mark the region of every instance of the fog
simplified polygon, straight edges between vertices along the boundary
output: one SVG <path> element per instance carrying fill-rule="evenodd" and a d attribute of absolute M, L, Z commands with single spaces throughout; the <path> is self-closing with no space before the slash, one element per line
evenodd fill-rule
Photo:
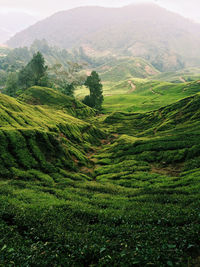
<path fill-rule="evenodd" d="M 61 10 L 65 10 L 81 6 L 95 5 L 109 7 L 119 7 L 131 4 L 136 4 L 146 2 L 155 3 L 170 10 L 178 13 L 193 20 L 200 22 L 200 17 L 199 13 L 200 7 L 200 1 L 198 0 L 149 0 L 143 1 L 145 0 L 66 0 L 56 0 L 58 1 L 50 0 L 45 0 L 41 1 L 37 0 L 0 0 L 0 13 L 5 12 L 4 13 L 16 11 L 19 12 L 24 12 L 33 15 L 38 18 L 43 18 Z"/>

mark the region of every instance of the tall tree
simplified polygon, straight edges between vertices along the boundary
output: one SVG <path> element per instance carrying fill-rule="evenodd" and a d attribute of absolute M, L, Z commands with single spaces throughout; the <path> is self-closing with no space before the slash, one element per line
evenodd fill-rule
<path fill-rule="evenodd" d="M 89 87 L 90 94 L 84 98 L 83 103 L 98 110 L 100 110 L 102 109 L 103 97 L 103 87 L 101 83 L 101 81 L 97 72 L 96 71 L 92 71 L 91 75 L 86 78 L 85 85 L 88 89 Z"/>
<path fill-rule="evenodd" d="M 38 53 L 34 54 L 32 59 L 29 64 L 33 75 L 33 78 L 35 85 L 40 85 L 40 79 L 44 77 L 46 75 L 47 67 L 45 64 L 45 61 L 43 56 L 40 52 L 36 52 Z"/>
<path fill-rule="evenodd" d="M 37 53 L 33 55 L 33 57 L 29 63 L 24 67 L 23 67 L 19 73 L 19 83 L 22 88 L 25 89 L 31 86 L 35 85 L 48 86 L 47 70 L 47 66 L 45 65 L 45 61 L 43 55 L 39 52 L 37 52 Z"/>

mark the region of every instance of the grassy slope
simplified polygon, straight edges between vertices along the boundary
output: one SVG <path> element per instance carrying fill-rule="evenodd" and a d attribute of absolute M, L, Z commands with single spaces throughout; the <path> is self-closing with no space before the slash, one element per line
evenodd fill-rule
<path fill-rule="evenodd" d="M 154 76 L 154 79 L 164 81 L 180 83 L 185 81 L 186 82 L 194 81 L 199 80 L 200 80 L 200 69 L 198 68 L 189 68 L 174 72 L 165 72 Z"/>
<path fill-rule="evenodd" d="M 71 97 L 65 95 L 61 93 L 50 88 L 39 87 L 35 86 L 28 89 L 21 95 L 18 99 L 26 103 L 33 105 L 40 105 L 49 107 L 59 109 L 73 116 L 81 118 L 82 117 L 84 118 L 95 115 L 95 111 L 82 103 Z"/>
<path fill-rule="evenodd" d="M 161 258 L 167 256 L 168 253 L 175 254 L 181 251 L 185 253 L 199 253 L 199 248 L 200 242 L 197 236 L 200 230 L 199 223 L 199 209 L 200 185 L 199 181 L 200 173 L 200 148 L 199 144 L 200 136 L 200 127 L 199 123 L 200 107 L 200 93 L 155 111 L 142 114 L 127 114 L 117 112 L 107 117 L 105 122 L 112 132 L 121 134 L 102 150 L 95 157 L 99 165 L 95 168 L 96 180 L 104 183 L 108 182 L 134 190 L 134 196 L 130 197 L 131 208 L 139 225 L 143 225 L 143 234 L 139 234 L 139 239 L 142 243 L 141 235 L 145 241 L 139 250 L 136 255 L 145 255 L 151 253 Z M 184 263 L 177 263 L 165 260 L 164 266 L 184 266 Z M 162 266 L 162 263 L 157 262 L 156 266 Z M 193 266 L 192 262 L 187 264 Z M 156 246 L 157 251 L 153 250 Z M 154 258 L 153 263 L 157 261 Z"/>
<path fill-rule="evenodd" d="M 7 171 L 0 174 L 0 228 L 2 235 L 0 239 L 0 264 L 5 266 L 119 266 L 194 266 L 198 263 L 200 223 L 199 212 L 199 178 L 200 174 L 199 165 L 200 160 L 199 132 L 200 94 L 191 97 L 156 111 L 143 114 L 116 113 L 107 117 L 103 123 L 98 123 L 98 128 L 106 128 L 109 133 L 108 137 L 95 127 L 67 114 L 67 110 L 56 110 L 55 106 L 36 106 L 20 103 L 6 96 L 0 95 L 1 110 L 0 120 L 1 146 L 1 160 L 11 166 L 4 165 Z M 26 163 L 32 156 L 38 164 L 30 167 Z M 43 159 L 45 170 L 38 155 Z"/>
<path fill-rule="evenodd" d="M 76 118 L 69 115 L 68 112 L 82 115 L 86 113 L 89 117 L 95 113 L 92 110 L 75 101 L 78 107 L 75 106 L 73 100 L 69 109 L 69 98 L 67 108 L 61 105 L 62 110 L 57 106 L 49 107 L 34 105 L 29 105 L 15 100 L 4 95 L 0 95 L 1 112 L 0 115 L 1 125 L 0 129 L 1 141 L 1 154 L 0 158 L 1 164 L 1 168 L 0 172 L 2 177 L 18 177 L 18 173 L 16 169 L 21 169 L 29 171 L 31 169 L 41 170 L 47 173 L 57 172 L 61 169 L 76 170 L 78 164 L 88 165 L 88 160 L 85 155 L 92 145 L 98 144 L 98 139 L 101 135 L 101 132 L 91 125 Z M 50 90 L 46 88 L 31 88 L 27 94 L 38 92 L 38 95 L 45 90 L 48 99 Z M 54 101 L 56 104 L 57 97 Z M 66 97 L 63 95 L 63 99 Z"/>
<path fill-rule="evenodd" d="M 130 85 L 128 81 L 124 81 L 113 85 L 110 84 L 105 86 L 105 100 L 103 106 L 106 112 L 112 112 L 117 110 L 127 112 L 145 112 L 156 109 L 162 106 L 170 104 L 183 98 L 194 94 L 200 91 L 200 85 L 198 81 L 187 83 L 180 83 L 180 84 L 158 81 L 150 81 L 146 79 L 130 79 L 137 89 L 132 90 Z"/>

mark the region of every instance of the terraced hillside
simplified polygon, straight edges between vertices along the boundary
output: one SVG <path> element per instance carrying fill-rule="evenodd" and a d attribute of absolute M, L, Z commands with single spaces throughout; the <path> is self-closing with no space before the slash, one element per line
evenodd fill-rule
<path fill-rule="evenodd" d="M 54 93 L 53 89 L 32 87 L 20 98 L 30 102 L 44 104 L 46 103 L 41 101 L 46 94 L 46 101 L 49 101 L 49 106 L 35 105 L 28 105 L 1 94 L 0 96 L 1 112 L 0 114 L 1 122 L 0 132 L 1 136 L 1 157 L 0 155 L 1 168 L 0 173 L 2 177 L 14 177 L 18 178 L 24 175 L 26 170 L 30 177 L 41 176 L 34 173 L 33 169 L 41 170 L 46 173 L 56 173 L 65 168 L 74 172 L 77 168 L 77 162 L 84 165 L 88 164 L 88 160 L 85 154 L 93 144 L 99 143 L 98 137 L 102 137 L 102 133 L 90 124 L 82 121 L 68 114 L 74 114 L 78 116 L 90 116 L 95 114 L 93 110 L 74 100 L 58 93 Z M 52 180 L 49 175 L 45 175 L 50 180 Z M 56 100 L 61 106 L 56 105 Z M 65 105 L 62 105 L 65 99 Z M 61 96 L 63 101 L 61 103 Z"/>
<path fill-rule="evenodd" d="M 200 180 L 200 148 L 199 144 L 200 136 L 200 97 L 199 93 L 157 110 L 145 113 L 126 113 L 118 112 L 110 115 L 94 117 L 95 112 L 78 102 L 55 93 L 48 88 L 30 88 L 18 101 L 0 94 L 0 145 L 1 149 L 0 190 L 0 265 L 5 266 L 171 266 L 199 266 L 200 238 Z M 79 106 L 81 106 L 81 117 L 85 114 L 87 122 L 77 118 L 79 114 Z"/>
<path fill-rule="evenodd" d="M 93 116 L 97 113 L 92 109 L 78 101 L 74 98 L 67 96 L 58 91 L 56 91 L 50 88 L 47 88 L 34 86 L 28 89 L 22 94 L 20 96 L 18 99 L 28 104 L 33 105 L 38 105 L 43 106 L 48 108 L 50 107 L 52 108 L 61 110 L 66 113 L 76 117 L 81 118 L 81 117 L 86 118 L 90 116 Z"/>

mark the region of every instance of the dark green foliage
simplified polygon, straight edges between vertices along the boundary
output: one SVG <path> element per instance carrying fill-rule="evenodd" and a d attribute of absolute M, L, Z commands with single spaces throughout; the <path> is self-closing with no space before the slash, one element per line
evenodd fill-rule
<path fill-rule="evenodd" d="M 43 55 L 39 52 L 37 52 L 37 53 L 33 55 L 33 57 L 29 63 L 24 67 L 20 70 L 19 75 L 19 85 L 24 89 L 26 89 L 34 85 L 48 86 L 49 84 L 46 71 L 47 71 L 47 66 L 45 66 L 45 61 Z"/>
<path fill-rule="evenodd" d="M 7 78 L 5 87 L 3 92 L 10 96 L 15 97 L 18 89 L 18 77 L 17 73 L 10 72 L 12 73 L 9 73 Z"/>
<path fill-rule="evenodd" d="M 7 78 L 7 74 L 4 70 L 0 70 L 0 87 L 3 88 L 5 86 Z"/>
<path fill-rule="evenodd" d="M 70 96 L 74 96 L 75 87 L 76 86 L 72 83 L 68 84 L 65 84 L 62 88 L 63 95 L 64 94 Z"/>
<path fill-rule="evenodd" d="M 58 62 L 59 62 L 67 67 L 68 65 L 67 61 L 73 61 L 75 60 L 74 56 L 65 50 L 54 46 L 49 46 L 45 39 L 42 40 L 36 40 L 31 44 L 30 48 L 26 47 L 22 47 L 13 49 L 10 49 L 6 52 L 1 52 L 5 54 L 5 56 L 4 57 L 0 57 L 0 69 L 7 71 L 15 71 L 20 69 L 30 62 L 34 54 L 38 52 L 39 51 L 44 57 L 48 65 L 52 65 L 57 63 Z M 76 60 L 78 61 L 80 60 L 79 56 Z"/>
<path fill-rule="evenodd" d="M 100 110 L 102 109 L 103 97 L 103 87 L 101 83 L 101 81 L 97 72 L 96 71 L 92 71 L 91 75 L 87 77 L 87 80 L 86 80 L 84 85 L 88 88 L 89 88 L 90 94 L 88 97 L 87 95 L 83 101 L 83 103 L 98 110 Z"/>

